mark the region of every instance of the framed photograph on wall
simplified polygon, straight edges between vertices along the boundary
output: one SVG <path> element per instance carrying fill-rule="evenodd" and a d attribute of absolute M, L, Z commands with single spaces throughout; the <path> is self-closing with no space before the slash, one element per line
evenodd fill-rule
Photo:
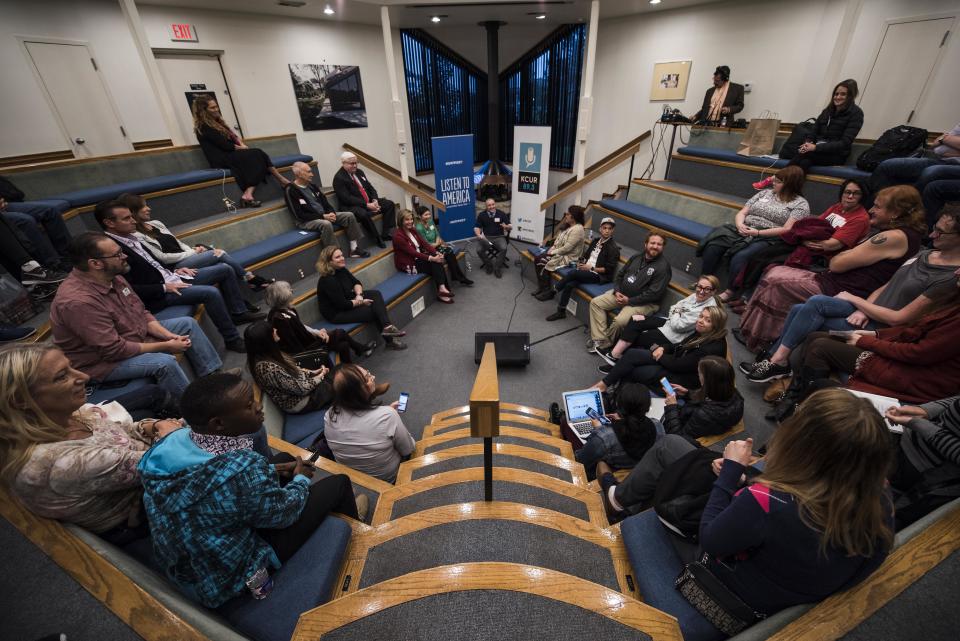
<path fill-rule="evenodd" d="M 357 66 L 304 64 L 288 64 L 303 129 L 306 131 L 319 130 L 368 127 L 368 123 L 359 68 Z"/>
<path fill-rule="evenodd" d="M 679 61 L 659 62 L 655 63 L 651 87 L 650 101 L 680 101 L 685 99 L 692 61 L 688 60 Z"/>

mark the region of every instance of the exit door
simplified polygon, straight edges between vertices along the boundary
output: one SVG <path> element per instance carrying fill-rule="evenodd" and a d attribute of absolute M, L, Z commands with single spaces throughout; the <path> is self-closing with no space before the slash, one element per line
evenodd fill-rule
<path fill-rule="evenodd" d="M 62 127 L 75 156 L 79 158 L 100 156 L 133 151 L 132 146 L 99 72 L 97 62 L 84 44 L 66 44 L 32 41 L 25 41 L 24 45 L 40 79 L 41 84 Z"/>
<path fill-rule="evenodd" d="M 218 103 L 225 122 L 232 127 L 242 136 L 242 131 L 229 91 L 218 54 L 201 53 L 197 54 L 164 53 L 155 53 L 155 57 L 176 115 L 182 139 L 188 144 L 196 144 L 191 108 L 192 100 L 200 94 L 213 94 Z"/>

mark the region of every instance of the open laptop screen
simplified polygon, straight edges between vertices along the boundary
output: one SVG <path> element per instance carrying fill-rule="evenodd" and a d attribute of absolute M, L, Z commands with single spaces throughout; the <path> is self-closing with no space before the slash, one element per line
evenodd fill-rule
<path fill-rule="evenodd" d="M 580 391 L 568 392 L 564 394 L 565 408 L 568 422 L 576 422 L 590 420 L 585 411 L 589 408 L 593 408 L 597 413 L 602 414 L 604 413 L 602 402 L 601 393 L 599 389 L 589 389 Z"/>

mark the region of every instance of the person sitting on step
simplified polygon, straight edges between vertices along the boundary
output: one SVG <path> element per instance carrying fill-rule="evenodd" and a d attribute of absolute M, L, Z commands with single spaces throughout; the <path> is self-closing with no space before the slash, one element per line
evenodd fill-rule
<path fill-rule="evenodd" d="M 665 390 L 665 407 L 662 421 L 667 434 L 678 434 L 692 441 L 698 438 L 723 434 L 734 427 L 742 420 L 744 411 L 744 399 L 735 387 L 735 373 L 732 366 L 726 359 L 719 356 L 710 355 L 701 359 L 697 366 L 699 389 L 692 391 L 677 383 L 670 383 L 675 393 L 671 394 Z M 686 397 L 685 403 L 680 405 L 677 400 L 680 395 Z"/>
<path fill-rule="evenodd" d="M 358 244 L 363 235 L 360 225 L 353 211 L 335 211 L 320 188 L 312 183 L 314 174 L 309 164 L 299 161 L 291 165 L 295 180 L 285 186 L 284 191 L 285 201 L 288 209 L 294 217 L 297 225 L 300 229 L 320 231 L 322 246 L 334 246 L 338 244 L 335 237 L 334 226 L 345 229 L 348 239 L 351 258 L 363 258 L 371 256 L 368 252 L 360 248 Z M 367 233 L 372 242 L 383 244 L 375 228 L 367 215 L 362 218 L 367 229 Z"/>
<path fill-rule="evenodd" d="M 584 466 L 589 481 L 595 479 L 597 463 L 602 461 L 614 469 L 631 469 L 637 464 L 663 431 L 663 427 L 658 421 L 647 416 L 650 409 L 650 390 L 640 383 L 626 383 L 617 390 L 614 414 L 609 415 L 613 422 L 609 425 L 602 425 L 599 421 L 593 420 L 593 429 L 581 448 L 575 452 L 575 459 Z"/>
<path fill-rule="evenodd" d="M 333 382 L 334 402 L 325 414 L 324 433 L 328 445 L 339 463 L 391 483 L 395 482 L 400 463 L 411 455 L 415 448 L 415 441 L 406 428 L 397 410 L 398 401 L 384 406 L 375 401 L 379 388 L 374 375 L 363 367 L 355 364 L 341 366 L 335 373 Z"/>
<path fill-rule="evenodd" d="M 614 231 L 616 223 L 612 217 L 604 217 L 599 228 L 599 236 L 593 240 L 579 261 L 575 269 L 568 271 L 559 281 L 548 288 L 546 292 L 533 292 L 540 300 L 552 300 L 558 291 L 560 295 L 557 311 L 546 318 L 547 321 L 554 321 L 566 318 L 566 307 L 575 288 L 582 284 L 599 284 L 611 282 L 619 264 L 620 248 L 613 239 Z"/>
<path fill-rule="evenodd" d="M 607 375 L 593 386 L 604 391 L 624 380 L 644 383 L 655 390 L 660 388 L 660 379 L 664 377 L 688 389 L 699 389 L 698 365 L 701 359 L 709 355 L 725 357 L 727 350 L 726 338 L 728 314 L 718 305 L 701 310 L 694 332 L 677 344 L 652 345 L 648 348 L 638 348 L 628 349 L 615 365 L 600 365 L 599 371 Z"/>
<path fill-rule="evenodd" d="M 713 275 L 705 275 L 698 279 L 692 294 L 670 307 L 667 318 L 634 314 L 630 319 L 617 342 L 612 348 L 599 350 L 599 355 L 612 367 L 628 348 L 634 347 L 648 348 L 652 345 L 677 344 L 695 331 L 695 326 L 702 310 L 718 304 L 716 294 L 720 281 Z"/>
<path fill-rule="evenodd" d="M 278 345 L 283 352 L 294 355 L 313 350 L 325 350 L 331 357 L 335 352 L 339 357 L 341 363 L 351 363 L 353 355 L 367 357 L 371 355 L 377 346 L 377 340 L 372 340 L 365 344 L 355 340 L 350 334 L 342 329 L 316 329 L 303 324 L 293 303 L 294 297 L 290 284 L 285 281 L 278 281 L 268 286 L 264 294 L 264 302 L 270 307 L 267 318 L 278 335 Z"/>
<path fill-rule="evenodd" d="M 443 255 L 452 278 L 467 286 L 472 286 L 474 282 L 465 276 L 457 259 L 457 253 L 454 247 L 444 242 L 440 235 L 439 229 L 434 221 L 433 216 L 429 208 L 421 206 L 417 209 L 418 213 L 415 224 L 416 230 L 428 243 L 432 245 Z"/>
<path fill-rule="evenodd" d="M 169 433 L 143 456 L 138 467 L 144 487 L 144 507 L 148 516 L 155 557 L 169 579 L 191 598 L 212 609 L 250 590 L 257 599 L 272 587 L 267 574 L 291 559 L 330 513 L 336 512 L 359 520 L 366 511 L 366 495 L 355 497 L 349 476 L 338 474 L 312 480 L 314 467 L 283 452 L 269 459 L 254 449 L 253 435 L 262 429 L 263 412 L 251 384 L 235 374 L 218 374 L 194 381 L 182 396 L 182 411 L 189 426 Z"/>
<path fill-rule="evenodd" d="M 583 207 L 571 205 L 565 213 L 558 226 L 551 246 L 534 260 L 534 268 L 537 276 L 539 288 L 532 294 L 539 300 L 547 300 L 554 297 L 555 293 L 552 287 L 552 275 L 558 269 L 578 262 L 583 252 L 585 239 L 584 220 L 585 211 Z"/>
<path fill-rule="evenodd" d="M 199 244 L 192 247 L 182 242 L 160 221 L 151 218 L 152 210 L 142 196 L 126 193 L 116 199 L 130 210 L 136 222 L 136 230 L 133 234 L 156 260 L 171 269 L 186 268 L 196 269 L 222 263 L 227 265 L 232 269 L 238 280 L 246 284 L 251 290 L 258 292 L 262 290 L 272 281 L 261 277 L 246 269 L 224 250 Z"/>
<path fill-rule="evenodd" d="M 380 291 L 364 289 L 363 285 L 347 268 L 342 250 L 338 247 L 328 246 L 321 251 L 316 266 L 320 276 L 317 282 L 317 303 L 321 314 L 328 322 L 341 324 L 373 322 L 386 342 L 386 349 L 397 350 L 406 349 L 407 345 L 398 339 L 407 333 L 395 326 L 390 319 L 386 305 Z"/>
<path fill-rule="evenodd" d="M 415 227 L 414 214 L 410 209 L 402 209 L 397 216 L 397 227 L 393 234 L 394 262 L 396 269 L 400 272 L 429 274 L 437 290 L 437 299 L 442 303 L 453 304 L 454 293 L 450 290 L 446 272 L 444 266 L 446 261 L 443 255 L 439 252 L 418 233 Z"/>
<path fill-rule="evenodd" d="M 614 287 L 605 293 L 593 298 L 590 303 L 590 337 L 587 351 L 598 352 L 600 348 L 610 348 L 634 314 L 650 315 L 656 312 L 671 280 L 672 268 L 662 253 L 666 243 L 665 237 L 655 232 L 649 232 L 644 241 L 644 250 L 633 256 L 616 274 L 613 280 Z M 608 321 L 607 313 L 619 309 L 611 327 Z"/>

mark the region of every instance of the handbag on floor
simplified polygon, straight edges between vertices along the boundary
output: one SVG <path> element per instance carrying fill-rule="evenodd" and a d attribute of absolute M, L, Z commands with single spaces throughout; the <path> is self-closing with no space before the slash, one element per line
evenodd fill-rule
<path fill-rule="evenodd" d="M 293 359 L 298 366 L 304 369 L 313 370 L 321 369 L 321 367 L 330 365 L 329 354 L 329 350 L 325 347 L 306 351 L 295 355 L 294 354 Z"/>
<path fill-rule="evenodd" d="M 719 630 L 728 636 L 734 636 L 758 621 L 766 618 L 766 614 L 758 612 L 745 603 L 711 572 L 708 566 L 710 556 L 704 552 L 697 561 L 686 565 L 675 581 L 675 587 L 694 608 Z"/>

